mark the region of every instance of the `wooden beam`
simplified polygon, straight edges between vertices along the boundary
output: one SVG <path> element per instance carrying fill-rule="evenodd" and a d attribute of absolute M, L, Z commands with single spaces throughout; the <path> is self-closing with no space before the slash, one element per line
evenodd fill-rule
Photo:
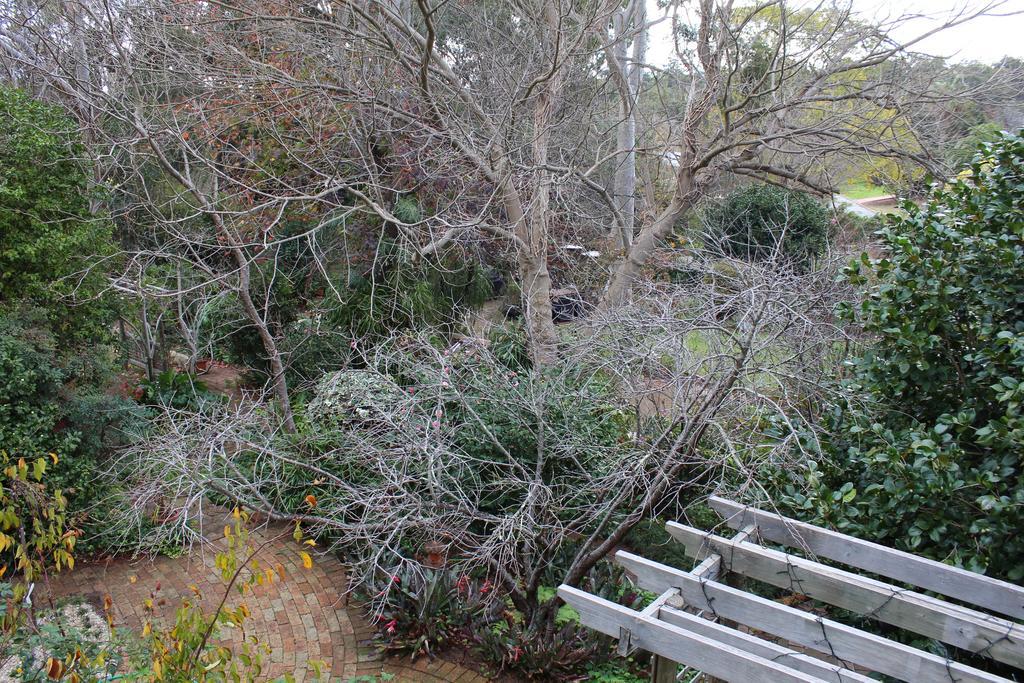
<path fill-rule="evenodd" d="M 691 571 L 693 575 L 711 580 L 715 580 L 719 579 L 722 572 L 722 563 L 720 555 L 711 555 L 703 560 L 700 564 Z M 749 524 L 743 526 L 733 538 L 733 540 L 749 540 L 752 535 L 756 533 L 756 524 Z"/>
<path fill-rule="evenodd" d="M 743 632 L 670 607 L 661 609 L 660 620 L 703 636 L 826 680 L 844 683 L 878 683 L 868 677 L 845 668 L 835 665 Z"/>
<path fill-rule="evenodd" d="M 711 555 L 704 560 L 690 572 L 696 576 L 709 579 L 719 579 L 722 573 L 722 561 L 719 555 Z M 653 672 L 652 683 L 664 683 L 663 679 L 667 677 L 666 671 L 675 669 L 675 663 L 664 661 L 660 656 L 654 656 L 652 663 Z M 733 538 L 740 540 L 746 540 L 757 531 L 755 525 L 751 524 L 742 528 Z"/>
<path fill-rule="evenodd" d="M 698 558 L 714 553 L 722 555 L 724 567 L 728 570 L 868 616 L 878 620 L 1020 668 L 1024 668 L 1024 627 L 1003 619 L 805 559 L 745 542 L 735 543 L 728 539 L 669 521 L 666 527 L 671 536 L 685 545 L 688 553 Z"/>
<path fill-rule="evenodd" d="M 926 589 L 1018 619 L 1024 619 L 1024 588 L 1013 584 L 839 533 L 731 501 L 713 495 L 708 501 L 710 506 L 723 517 L 730 527 L 739 529 L 755 523 L 762 538 L 889 578 Z"/>
<path fill-rule="evenodd" d="M 628 629 L 639 648 L 672 660 L 681 661 L 706 673 L 724 680 L 745 683 L 752 681 L 771 681 L 775 683 L 824 683 L 823 679 L 805 673 L 667 623 L 569 586 L 563 585 L 558 588 L 558 595 L 580 614 L 581 622 L 588 627 L 614 637 L 618 636 L 621 628 Z"/>
<path fill-rule="evenodd" d="M 668 589 L 655 599 L 640 612 L 641 616 L 649 616 L 654 618 L 658 618 L 661 608 L 667 604 L 670 600 L 675 599 L 681 603 L 682 599 L 675 589 Z M 626 657 L 636 649 L 635 645 L 624 631 L 619 637 L 617 649 L 619 656 Z"/>
<path fill-rule="evenodd" d="M 614 560 L 623 567 L 640 588 L 659 592 L 675 588 L 688 605 L 780 637 L 786 640 L 828 655 L 840 661 L 881 673 L 907 682 L 940 681 L 947 683 L 1011 683 L 1005 679 L 828 619 L 754 595 L 718 582 L 704 580 L 684 571 L 620 550 Z"/>

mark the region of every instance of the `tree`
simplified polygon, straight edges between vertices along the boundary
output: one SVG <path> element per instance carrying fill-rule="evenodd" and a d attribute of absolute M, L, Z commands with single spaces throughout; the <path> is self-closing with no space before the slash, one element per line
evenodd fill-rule
<path fill-rule="evenodd" d="M 54 329 L 66 338 L 104 337 L 103 327 L 112 317 L 102 302 L 94 301 L 106 284 L 101 273 L 90 271 L 90 265 L 111 254 L 110 224 L 90 212 L 88 171 L 76 124 L 61 107 L 38 101 L 21 91 L 0 85 L 0 306 L 9 310 L 20 305 L 44 308 Z M 75 295 L 80 299 L 81 306 L 70 306 Z"/>
<path fill-rule="evenodd" d="M 616 126 L 616 150 L 613 195 L 617 209 L 621 215 L 620 238 L 623 250 L 628 250 L 633 238 L 635 215 L 637 137 L 637 123 L 640 94 L 648 37 L 646 3 L 642 0 L 631 0 L 626 6 L 618 9 L 612 18 L 613 37 L 608 37 L 605 52 L 610 74 L 615 82 L 619 105 L 619 120 Z"/>
<path fill-rule="evenodd" d="M 555 639 L 556 602 L 547 599 L 542 588 L 561 581 L 579 585 L 640 521 L 720 485 L 746 487 L 749 473 L 791 451 L 788 440 L 766 445 L 760 433 L 765 423 L 791 424 L 805 408 L 818 402 L 823 373 L 830 373 L 841 333 L 830 321 L 833 273 L 795 273 L 770 262 L 751 265 L 735 262 L 731 277 L 720 274 L 711 262 L 696 262 L 694 283 L 647 292 L 644 303 L 601 314 L 597 332 L 574 339 L 571 357 L 534 371 L 506 362 L 472 340 L 448 348 L 416 335 L 398 337 L 365 351 L 365 368 L 326 376 L 306 412 L 306 428 L 282 439 L 257 405 L 219 405 L 200 415 L 167 410 L 154 433 L 126 451 L 117 469 L 128 483 L 131 509 L 118 523 L 137 523 L 148 501 L 162 499 L 187 508 L 212 492 L 276 519 L 299 523 L 346 555 L 353 583 L 373 586 L 380 577 L 418 570 L 425 548 L 442 548 L 454 571 L 480 571 L 522 612 L 527 637 Z"/>
<path fill-rule="evenodd" d="M 1020 266 L 1024 251 L 1024 226 L 1020 220 L 1024 200 L 1024 137 L 1005 135 L 976 154 L 969 173 L 948 186 L 934 185 L 925 208 L 907 206 L 908 218 L 894 218 L 882 232 L 885 258 L 855 262 L 847 271 L 851 283 L 866 288 L 865 299 L 848 314 L 869 335 L 864 352 L 852 365 L 849 404 L 838 410 L 824 428 L 833 435 L 821 461 L 801 477 L 812 486 L 810 496 L 791 488 L 789 503 L 814 518 L 858 535 L 1015 581 L 1024 576 L 1024 546 L 1019 538 L 1024 502 L 1021 455 L 1024 424 L 1020 409 L 1024 388 L 1024 276 Z"/>
<path fill-rule="evenodd" d="M 917 136 L 924 123 L 907 115 L 918 104 L 957 97 L 957 89 L 940 90 L 909 67 L 909 53 L 924 36 L 896 39 L 909 16 L 873 26 L 836 7 L 795 8 L 776 0 L 741 8 L 728 1 L 670 4 L 680 70 L 664 83 L 683 89 L 662 118 L 645 124 L 663 144 L 628 150 L 628 113 L 635 113 L 645 25 L 636 2 L 627 22 L 620 2 L 569 3 L 564 0 L 477 4 L 373 3 L 333 5 L 252 2 L 155 8 L 146 3 L 119 6 L 113 11 L 86 11 L 91 0 L 75 0 L 82 12 L 69 11 L 51 27 L 44 16 L 11 10 L 5 18 L 3 48 L 12 69 L 50 85 L 52 91 L 105 116 L 81 119 L 99 149 L 117 149 L 115 172 L 138 176 L 143 157 L 160 167 L 189 211 L 208 220 L 208 238 L 175 229 L 175 258 L 199 265 L 210 281 L 236 291 L 273 367 L 284 365 L 277 334 L 254 295 L 250 264 L 257 258 L 272 259 L 278 242 L 273 228 L 299 207 L 312 216 L 309 239 L 339 216 L 370 218 L 424 256 L 446 246 L 489 242 L 512 257 L 523 299 L 531 352 L 539 365 L 555 362 L 558 350 L 550 303 L 553 281 L 548 261 L 568 233 L 592 241 L 614 231 L 632 245 L 615 253 L 600 305 L 613 307 L 626 301 L 643 267 L 676 224 L 724 175 L 754 178 L 829 193 L 829 167 L 842 160 L 903 159 L 929 168 L 938 166 Z M 626 178 L 635 152 L 671 162 L 673 178 L 633 232 Z M 403 220 L 395 206 L 428 182 L 432 190 L 419 219 Z M 951 16 L 930 35 L 1002 6 L 994 2 Z M 284 372 L 273 371 L 272 384 L 286 424 L 290 423 Z M 215 268 L 194 258 L 198 243 L 228 258 Z M 102 82 L 75 78 L 76 70 L 103 61 Z M 629 65 L 614 57 L 628 40 L 635 50 Z M 155 197 L 140 192 L 136 204 L 153 207 Z M 162 217 L 160 222 L 174 229 L 181 221 Z M 616 20 L 624 30 L 607 31 Z"/>

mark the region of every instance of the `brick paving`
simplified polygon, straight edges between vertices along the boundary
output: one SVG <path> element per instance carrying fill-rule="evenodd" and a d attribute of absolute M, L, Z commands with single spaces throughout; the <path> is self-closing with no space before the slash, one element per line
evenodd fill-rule
<path fill-rule="evenodd" d="M 284 566 L 285 580 L 257 586 L 244 600 L 252 615 L 246 623 L 247 633 L 256 635 L 273 649 L 264 671 L 268 680 L 293 671 L 298 681 L 313 680 L 307 664 L 311 660 L 324 660 L 332 681 L 348 681 L 359 676 L 373 676 L 385 671 L 394 675 L 396 683 L 440 682 L 481 683 L 490 679 L 453 661 L 433 660 L 382 659 L 372 643 L 372 629 L 355 606 L 350 606 L 344 593 L 346 578 L 343 566 L 333 555 L 314 552 L 314 568 L 305 570 L 298 555 L 299 548 L 286 528 L 252 529 L 251 541 L 254 548 L 267 539 L 271 542 L 257 555 L 263 566 Z M 146 599 L 155 594 L 156 619 L 170 620 L 184 597 L 192 596 L 191 585 L 197 586 L 210 610 L 225 595 L 219 573 L 214 567 L 216 550 L 207 546 L 181 558 L 160 557 L 132 562 L 122 559 L 77 566 L 75 570 L 57 576 L 50 585 L 55 598 L 77 596 L 100 606 L 108 594 L 114 605 L 115 625 L 141 630 Z M 234 605 L 241 599 L 234 590 L 227 604 Z"/>

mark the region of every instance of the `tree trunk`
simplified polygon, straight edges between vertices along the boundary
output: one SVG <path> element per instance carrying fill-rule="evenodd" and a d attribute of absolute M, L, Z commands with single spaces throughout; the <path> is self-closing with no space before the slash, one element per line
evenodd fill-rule
<path fill-rule="evenodd" d="M 614 201 L 623 218 L 620 239 L 624 251 L 628 251 L 632 245 L 635 217 L 636 161 L 636 112 L 647 43 L 646 9 L 644 0 L 634 0 L 628 7 L 617 12 L 614 18 L 614 26 L 617 41 L 613 50 L 618 66 L 617 75 L 621 80 L 619 87 L 619 121 L 616 132 L 617 151 L 613 193 Z M 632 45 L 632 53 L 630 56 L 625 36 L 631 28 L 637 32 Z"/>
<path fill-rule="evenodd" d="M 635 114 L 631 103 L 620 100 L 619 110 L 621 119 L 616 132 L 618 154 L 614 178 L 614 201 L 622 217 L 620 240 L 623 250 L 628 250 L 632 244 L 635 214 L 636 158 L 635 150 L 636 142 L 636 127 Z"/>
<path fill-rule="evenodd" d="M 503 202 L 507 216 L 514 227 L 515 234 L 518 239 L 517 262 L 528 342 L 531 359 L 538 366 L 550 364 L 557 358 L 557 345 L 551 305 L 551 282 L 546 260 L 546 235 L 537 235 L 532 224 L 527 220 L 519 194 L 507 178 L 502 187 Z"/>
<path fill-rule="evenodd" d="M 544 6 L 543 41 L 551 53 L 552 67 L 549 74 L 538 86 L 533 105 L 533 135 L 532 152 L 536 169 L 532 178 L 533 195 L 525 212 L 519 194 L 505 173 L 502 190 L 507 216 L 514 226 L 518 244 L 518 267 L 521 284 L 531 358 L 536 366 L 549 365 L 557 359 L 557 339 L 552 315 L 551 298 L 551 281 L 547 263 L 551 182 L 550 172 L 546 169 L 551 136 L 551 128 L 557 101 L 562 85 L 562 62 L 564 58 L 556 48 L 561 44 L 556 35 L 560 29 L 560 16 L 555 2 L 549 1 Z"/>
<path fill-rule="evenodd" d="M 240 249 L 236 247 L 232 249 L 239 267 L 239 281 L 238 295 L 249 321 L 256 327 L 265 351 L 267 352 L 272 374 L 271 383 L 281 417 L 283 429 L 288 433 L 295 433 L 296 429 L 293 412 L 291 408 L 286 376 L 280 352 L 276 345 L 276 341 L 266 322 L 260 315 L 252 299 L 250 292 L 250 276 L 249 265 Z"/>
<path fill-rule="evenodd" d="M 639 275 L 641 270 L 656 249 L 659 242 L 667 237 L 678 219 L 692 203 L 688 190 L 690 182 L 687 176 L 687 192 L 678 191 L 671 202 L 653 222 L 643 228 L 624 258 L 614 269 L 608 286 L 598 305 L 598 310 L 603 311 L 628 303 L 633 283 Z"/>

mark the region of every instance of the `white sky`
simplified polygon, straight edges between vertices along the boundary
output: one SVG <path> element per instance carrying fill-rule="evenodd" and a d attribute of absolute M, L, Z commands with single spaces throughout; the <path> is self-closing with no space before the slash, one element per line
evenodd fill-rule
<path fill-rule="evenodd" d="M 947 57 L 954 61 L 968 61 L 973 60 L 991 63 L 1005 56 L 1024 58 L 1024 0 L 1005 0 L 997 11 L 1003 14 L 1018 12 L 1015 16 L 981 17 L 942 32 L 916 45 L 918 51 Z M 845 0 L 852 3 L 856 12 L 876 20 L 892 19 L 905 14 L 922 14 L 928 17 L 914 20 L 905 27 L 897 37 L 907 39 L 925 32 L 939 24 L 952 12 L 965 7 L 979 7 L 984 0 L 905 0 L 897 2 L 882 0 Z M 663 21 L 651 29 L 648 57 L 651 64 L 666 64 L 674 54 L 670 35 L 670 22 Z M 664 16 L 657 9 L 656 0 L 648 0 L 649 18 Z M 801 0 L 793 4 L 812 4 L 807 0 Z"/>

